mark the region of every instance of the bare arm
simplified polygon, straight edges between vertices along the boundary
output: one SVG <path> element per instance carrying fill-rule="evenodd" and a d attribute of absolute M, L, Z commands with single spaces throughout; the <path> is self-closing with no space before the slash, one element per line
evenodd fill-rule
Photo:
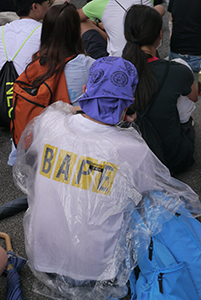
<path fill-rule="evenodd" d="M 0 275 L 2 274 L 6 266 L 7 262 L 7 254 L 5 250 L 1 247 L 0 248 Z"/>
<path fill-rule="evenodd" d="M 171 23 L 172 21 L 172 13 L 169 13 L 170 21 Z"/>
<path fill-rule="evenodd" d="M 95 25 L 94 22 L 89 19 L 85 20 L 87 21 L 82 21 L 81 24 L 81 35 L 83 35 L 83 33 L 91 29 L 94 29 L 98 31 L 104 39 L 106 42 L 107 40 L 107 35 L 105 31 Z"/>
<path fill-rule="evenodd" d="M 198 92 L 195 82 L 194 82 L 191 87 L 191 93 L 188 95 L 187 96 L 191 101 L 196 102 L 197 102 L 198 98 Z"/>
<path fill-rule="evenodd" d="M 153 7 L 155 8 L 153 9 L 156 9 L 160 14 L 162 17 L 165 13 L 165 8 L 161 5 L 157 5 Z"/>
<path fill-rule="evenodd" d="M 84 14 L 83 9 L 79 9 L 78 11 L 77 9 L 78 14 L 79 14 L 81 22 L 85 21 L 89 18 Z"/>

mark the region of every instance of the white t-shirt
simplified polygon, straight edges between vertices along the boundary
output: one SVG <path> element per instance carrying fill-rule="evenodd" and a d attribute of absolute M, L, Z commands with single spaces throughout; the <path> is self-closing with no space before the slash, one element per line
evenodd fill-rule
<path fill-rule="evenodd" d="M 14 173 L 19 178 L 18 184 L 28 195 L 29 208 L 24 219 L 25 236 L 27 253 L 29 261 L 33 268 L 40 272 L 55 273 L 65 275 L 77 280 L 107 280 L 115 277 L 118 271 L 119 263 L 123 263 L 124 259 L 118 250 L 125 245 L 126 241 L 119 245 L 123 230 L 128 233 L 129 229 L 125 220 L 125 212 L 132 211 L 141 200 L 141 194 L 152 191 L 165 191 L 165 207 L 170 207 L 167 196 L 169 192 L 174 197 L 185 196 L 185 200 L 189 198 L 188 192 L 183 183 L 172 179 L 168 170 L 153 154 L 140 136 L 133 128 L 127 129 L 122 129 L 112 126 L 101 125 L 87 119 L 80 115 L 72 115 L 66 114 L 71 106 L 62 102 L 57 102 L 48 108 L 36 120 L 31 137 L 33 141 L 28 150 L 28 144 L 30 140 L 30 122 L 25 130 L 18 146 L 19 155 L 14 168 Z M 134 238 L 136 241 L 145 238 L 136 229 Z M 142 242 L 137 248 L 137 258 L 142 246 Z M 191 191 L 190 198 L 193 199 Z"/>
<path fill-rule="evenodd" d="M 126 41 L 124 37 L 124 20 L 126 12 L 132 5 L 137 4 L 141 4 L 141 0 L 117 0 L 123 7 L 122 7 L 114 0 L 93 0 L 87 4 L 83 7 L 83 11 L 86 16 L 92 19 L 97 18 L 101 20 L 106 31 L 108 36 L 107 45 L 107 50 L 110 56 L 122 56 L 122 51 L 125 45 Z M 152 6 L 151 1 L 149 0 L 142 0 L 142 5 Z"/>
<path fill-rule="evenodd" d="M 36 166 L 32 166 L 32 170 L 36 169 L 34 180 L 33 192 L 29 190 L 29 209 L 28 214 L 25 218 L 25 234 L 28 241 L 30 251 L 28 255 L 37 271 L 62 274 L 77 280 L 107 280 L 115 277 L 117 271 L 115 265 L 116 259 L 115 252 L 123 220 L 123 213 L 131 198 L 137 203 L 142 199 L 138 191 L 145 191 L 153 185 L 149 178 L 155 179 L 155 174 L 151 168 L 147 169 L 146 161 L 152 158 L 152 154 L 147 146 L 140 137 L 133 129 L 124 130 L 96 123 L 89 120 L 80 115 L 67 115 L 60 111 L 52 110 L 50 106 L 34 127 L 34 141 L 26 154 L 38 157 Z M 140 139 L 133 142 L 132 137 L 133 135 Z M 95 171 L 89 171 L 89 163 Z M 54 159 L 50 159 L 53 152 Z M 68 163 L 64 159 L 70 159 Z M 105 171 L 101 171 L 103 167 Z"/>
<path fill-rule="evenodd" d="M 65 75 L 67 83 L 68 91 L 71 104 L 75 106 L 79 105 L 78 101 L 81 97 L 83 95 L 83 91 L 82 87 L 87 84 L 88 80 L 89 72 L 89 70 L 91 66 L 95 60 L 92 58 L 83 54 L 79 54 L 75 59 L 71 60 L 67 63 L 64 72 L 65 70 Z"/>
<path fill-rule="evenodd" d="M 39 155 L 35 180 L 34 198 L 30 199 L 30 221 L 28 225 L 25 220 L 26 230 L 31 230 L 31 235 L 27 234 L 29 241 L 34 268 L 38 271 L 62 274 L 77 280 L 105 280 L 114 278 L 116 274 L 114 253 L 123 221 L 123 207 L 127 206 L 128 197 L 136 195 L 136 202 L 140 201 L 141 197 L 138 192 L 131 189 L 134 184 L 134 179 L 132 175 L 127 183 L 129 175 L 138 169 L 149 151 L 146 145 L 141 146 L 137 143 L 132 150 L 132 154 L 129 159 L 129 164 L 124 161 L 130 149 L 129 138 L 119 132 L 116 128 L 97 124 L 79 115 L 67 116 L 58 111 L 51 113 L 45 114 L 43 119 L 37 123 L 34 129 L 34 135 L 36 139 L 29 150 L 29 154 L 35 152 Z M 90 172 L 94 176 L 86 175 L 89 161 L 97 168 L 106 165 L 106 172 L 103 176 L 102 183 L 99 177 L 102 173 L 98 171 Z M 49 159 L 49 155 L 52 150 L 57 152 L 54 165 L 49 174 L 47 173 L 48 163 L 43 160 Z M 63 174 L 67 172 L 67 165 L 62 163 L 68 154 L 70 159 L 68 176 Z M 47 123 L 51 129 L 53 122 L 55 130 L 48 132 Z M 138 160 L 133 160 L 134 155 L 142 157 Z"/>
<path fill-rule="evenodd" d="M 41 25 L 41 23 L 36 21 L 32 19 L 24 18 L 25 19 L 16 20 L 12 22 L 5 25 L 3 30 L 4 36 L 5 46 L 8 58 L 8 60 L 11 60 L 26 39 L 37 26 Z M 36 29 L 34 33 L 30 36 L 28 40 L 22 48 L 14 60 L 14 65 L 19 76 L 23 71 L 24 71 L 27 65 L 31 60 L 33 54 L 39 50 L 40 42 L 41 30 L 42 25 Z M 3 45 L 1 31 L 2 33 L 2 27 L 0 27 L 0 70 L 6 61 L 5 51 Z"/>

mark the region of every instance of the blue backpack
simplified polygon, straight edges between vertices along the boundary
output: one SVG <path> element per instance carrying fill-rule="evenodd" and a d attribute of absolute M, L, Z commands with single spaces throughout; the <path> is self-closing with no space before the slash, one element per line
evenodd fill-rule
<path fill-rule="evenodd" d="M 130 277 L 131 299 L 144 300 L 201 300 L 201 224 L 187 212 L 184 208 L 180 208 L 180 213 L 176 213 L 174 217 L 163 224 L 162 231 L 151 238 L 150 244 L 146 254 L 140 262 L 138 266 L 139 270 L 140 270 L 137 281 L 134 270 Z"/>

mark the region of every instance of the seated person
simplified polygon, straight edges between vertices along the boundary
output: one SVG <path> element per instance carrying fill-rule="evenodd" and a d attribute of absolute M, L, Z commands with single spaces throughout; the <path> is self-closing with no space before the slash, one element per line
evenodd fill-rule
<path fill-rule="evenodd" d="M 14 0 L 14 6 L 19 19 L 5 25 L 3 29 L 3 33 L 5 42 L 5 47 L 7 55 L 7 60 L 12 60 L 14 56 L 28 36 L 31 35 L 28 39 L 15 58 L 13 62 L 19 76 L 23 72 L 26 66 L 31 60 L 32 55 L 39 50 L 41 31 L 41 24 L 39 20 L 43 19 L 46 12 L 48 8 L 47 2 L 40 0 Z M 0 70 L 6 61 L 6 56 L 2 39 L 1 37 L 0 42 Z M 2 27 L 0 27 L 0 31 L 2 31 Z M 34 28 L 36 30 L 33 32 Z"/>
<path fill-rule="evenodd" d="M 38 46 L 37 52 L 33 55 L 32 60 L 28 66 L 27 66 L 25 71 L 27 78 L 31 77 L 29 71 L 34 63 L 39 59 L 45 59 L 47 67 L 47 72 L 39 75 L 35 78 L 33 83 L 37 89 L 43 82 L 45 79 L 51 78 L 54 74 L 61 75 L 64 70 L 67 85 L 69 98 L 72 105 L 76 106 L 80 97 L 82 96 L 82 86 L 87 83 L 90 67 L 95 60 L 85 55 L 80 33 L 80 18 L 74 5 L 67 2 L 61 5 L 54 5 L 49 8 L 44 18 L 40 42 Z M 15 146 L 13 144 L 13 150 L 10 156 L 8 164 L 13 165 L 16 159 L 14 156 L 16 152 Z M 75 56 L 66 64 L 65 57 L 73 55 Z M 64 36 L 61 30 L 61 26 L 66 33 Z M 39 55 L 37 54 L 39 49 Z M 51 58 L 54 57 L 54 60 Z"/>
<path fill-rule="evenodd" d="M 35 275 L 54 292 L 54 298 L 64 297 L 70 299 L 102 299 L 123 298 L 127 293 L 126 284 L 132 270 L 138 261 L 144 254 L 148 246 L 150 232 L 160 228 L 159 224 L 173 217 L 175 211 L 181 204 L 197 211 L 194 207 L 200 208 L 200 203 L 196 194 L 186 185 L 172 178 L 167 168 L 155 157 L 146 144 L 134 128 L 124 129 L 115 126 L 119 121 L 123 112 L 133 101 L 133 97 L 138 80 L 135 66 L 122 58 L 112 57 L 105 57 L 97 60 L 91 67 L 88 81 L 85 93 L 79 101 L 81 109 L 80 113 L 74 114 L 74 106 L 59 101 L 50 106 L 38 117 L 29 123 L 22 135 L 18 148 L 18 157 L 14 169 L 14 179 L 16 183 L 28 196 L 28 203 L 29 207 L 24 218 L 25 241 L 27 254 L 31 268 Z M 143 197 L 148 194 L 153 194 L 146 209 L 152 210 L 159 204 L 170 211 L 163 216 L 163 209 L 154 211 L 155 217 L 149 231 L 140 221 L 144 211 Z M 30 148 L 27 143 L 31 142 Z"/>
<path fill-rule="evenodd" d="M 126 45 L 123 51 L 123 57 L 131 62 L 136 66 L 139 76 L 139 82 L 136 90 L 135 101 L 129 108 L 131 115 L 135 111 L 140 117 L 148 109 L 146 114 L 161 141 L 166 165 L 173 174 L 185 171 L 194 163 L 193 153 L 194 153 L 195 134 L 191 119 L 183 125 L 180 121 L 177 105 L 178 99 L 180 95 L 188 97 L 192 102 L 198 101 L 198 94 L 193 75 L 191 70 L 187 67 L 179 63 L 167 61 L 156 57 L 156 50 L 159 45 L 162 38 L 162 17 L 155 9 L 142 5 L 133 5 L 127 13 L 124 26 L 125 37 L 127 41 Z"/>
<path fill-rule="evenodd" d="M 143 3 L 143 4 L 152 7 L 152 1 L 148 0 L 126 0 L 122 1 L 100 0 L 93 0 L 86 4 L 82 9 L 78 10 L 80 17 L 81 21 L 84 22 L 89 18 L 93 20 L 97 18 L 101 21 L 106 32 L 108 37 L 107 42 L 107 51 L 110 56 L 122 56 L 122 51 L 126 42 L 124 36 L 123 27 L 123 23 L 126 12 L 131 5 Z M 83 38 L 85 42 L 89 47 L 90 44 L 91 37 L 90 32 L 83 34 Z M 163 15 L 166 11 L 162 5 L 158 5 L 154 7 Z M 94 38 L 95 33 L 92 31 Z"/>
<path fill-rule="evenodd" d="M 39 50 L 41 31 L 41 24 L 39 20 L 43 19 L 48 7 L 47 1 L 39 0 L 14 0 L 13 5 L 17 14 L 19 18 L 10 23 L 6 24 L 4 27 L 0 27 L 0 31 L 3 32 L 4 39 L 5 43 L 3 43 L 2 34 L 0 40 L 0 68 L 1 70 L 6 61 L 13 60 L 13 63 L 18 75 L 20 75 L 24 70 L 26 66 L 31 60 L 32 55 Z M 8 164 L 13 165 L 15 161 L 15 156 L 16 156 L 14 144 L 12 144 L 12 151 L 9 158 Z M 9 103 L 8 106 L 12 107 L 12 103 Z M 23 45 L 24 41 L 26 43 Z M 21 45 L 22 47 L 20 50 Z"/>
<path fill-rule="evenodd" d="M 83 22 L 81 22 L 81 34 L 84 45 L 85 50 L 87 54 L 88 55 L 95 59 L 102 57 L 108 56 L 109 54 L 107 51 L 107 35 L 104 29 L 105 28 L 101 28 L 99 21 L 96 22 L 89 19 L 88 19 Z"/>
<path fill-rule="evenodd" d="M 172 22 L 172 33 L 170 43 L 170 50 L 169 59 L 180 58 L 186 61 L 191 67 L 194 72 L 198 72 L 200 70 L 201 60 L 201 23 L 200 19 L 201 9 L 201 0 L 194 0 L 193 3 L 189 0 L 182 1 L 178 0 L 169 0 L 168 10 L 170 13 L 170 19 Z"/>

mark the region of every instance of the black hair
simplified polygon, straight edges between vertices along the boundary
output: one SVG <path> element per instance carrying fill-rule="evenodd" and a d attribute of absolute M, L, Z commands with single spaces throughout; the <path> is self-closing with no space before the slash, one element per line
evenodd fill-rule
<path fill-rule="evenodd" d="M 138 72 L 139 82 L 137 88 L 136 87 L 135 101 L 132 105 L 128 111 L 130 114 L 137 110 L 144 110 L 151 99 L 153 95 L 157 88 L 157 83 L 150 65 L 147 61 L 148 55 L 141 50 L 141 46 L 153 45 L 155 41 L 159 38 L 160 32 L 162 28 L 162 18 L 160 14 L 153 8 L 143 5 L 133 5 L 128 11 L 125 20 L 124 27 L 124 31 L 125 37 L 127 42 L 124 48 L 122 57 L 127 60 L 134 64 Z"/>
<path fill-rule="evenodd" d="M 43 0 L 12 0 L 13 6 L 15 10 L 15 11 L 19 17 L 24 17 L 29 15 L 31 8 L 31 7 L 33 3 L 37 3 L 41 4 L 45 1 Z"/>

